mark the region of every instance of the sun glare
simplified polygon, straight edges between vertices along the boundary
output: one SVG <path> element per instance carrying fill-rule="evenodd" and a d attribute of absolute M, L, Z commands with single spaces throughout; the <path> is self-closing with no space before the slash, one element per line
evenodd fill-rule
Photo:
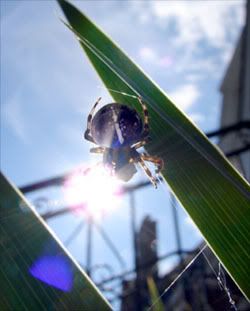
<path fill-rule="evenodd" d="M 68 205 L 74 210 L 76 206 L 82 206 L 82 209 L 77 208 L 77 213 L 81 212 L 80 213 L 95 220 L 99 220 L 105 215 L 114 211 L 119 205 L 121 200 L 119 193 L 121 192 L 121 188 L 118 182 L 114 177 L 110 176 L 106 170 L 102 166 L 92 167 L 87 173 L 81 172 L 77 172 L 69 177 L 64 186 L 65 198 Z"/>

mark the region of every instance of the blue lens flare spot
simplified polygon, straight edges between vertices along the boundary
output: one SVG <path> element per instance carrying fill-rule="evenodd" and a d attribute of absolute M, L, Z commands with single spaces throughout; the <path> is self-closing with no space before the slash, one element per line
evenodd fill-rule
<path fill-rule="evenodd" d="M 55 256 L 43 256 L 36 260 L 33 264 L 29 270 L 30 274 L 37 279 L 47 284 L 63 291 L 67 292 L 71 290 L 73 285 L 73 276 L 70 262 L 66 258 L 61 255 Z"/>

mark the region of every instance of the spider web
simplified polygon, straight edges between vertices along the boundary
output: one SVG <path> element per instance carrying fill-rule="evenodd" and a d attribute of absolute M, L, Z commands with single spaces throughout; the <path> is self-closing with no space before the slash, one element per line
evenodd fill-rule
<path fill-rule="evenodd" d="M 192 137 L 180 125 L 176 123 L 176 120 L 172 120 L 157 104 L 142 92 L 138 85 L 133 81 L 123 72 L 105 55 L 93 44 L 86 38 L 73 29 L 72 27 L 63 21 L 64 24 L 73 32 L 80 43 L 110 70 L 113 74 L 117 76 L 131 92 L 137 95 L 142 97 L 146 102 L 148 102 L 151 108 L 160 115 L 163 120 L 169 125 L 193 148 L 196 152 L 204 157 L 226 180 L 229 180 L 232 185 L 234 185 L 237 190 L 242 193 L 246 200 L 249 198 L 249 191 L 242 184 L 238 182 L 236 176 L 225 170 L 223 166 L 224 164 L 220 162 L 220 160 L 212 156 L 206 148 Z M 133 97 L 137 98 L 137 96 L 118 90 L 111 88 L 110 91 L 113 92 L 120 93 L 121 95 Z M 228 290 L 227 286 L 223 282 L 221 276 L 216 274 L 217 280 L 219 276 L 220 282 L 218 283 L 224 284 L 223 288 L 227 291 Z M 232 302 L 230 292 L 228 296 L 230 301 Z M 187 267 L 189 267 L 195 261 L 191 261 L 191 264 Z M 185 270 L 182 274 L 188 269 L 183 268 Z M 166 289 L 163 294 L 163 296 L 166 292 Z M 202 178 L 201 181 L 202 184 Z"/>
<path fill-rule="evenodd" d="M 237 307 L 234 300 L 233 301 L 231 293 L 227 285 L 224 271 L 220 261 L 218 263 L 219 270 L 220 271 L 216 272 L 212 264 L 207 256 L 204 251 L 205 251 L 208 246 L 206 243 L 203 247 L 199 248 L 199 252 L 190 260 L 182 270 L 174 279 L 164 290 L 157 298 L 156 300 L 152 302 L 151 306 L 147 309 L 148 311 L 152 310 L 165 294 L 171 290 L 172 288 L 184 274 L 191 266 L 200 256 L 202 254 L 209 266 L 215 278 L 217 279 L 218 285 L 226 294 L 228 298 L 229 303 L 231 307 L 234 311 L 238 311 Z M 137 99 L 138 97 L 134 95 L 114 89 L 101 87 L 101 88 L 106 89 L 115 93 L 117 93 L 130 97 Z M 165 185 L 159 175 L 158 175 L 157 179 L 160 184 L 165 192 L 167 191 Z M 177 208 L 176 204 L 174 207 Z"/>

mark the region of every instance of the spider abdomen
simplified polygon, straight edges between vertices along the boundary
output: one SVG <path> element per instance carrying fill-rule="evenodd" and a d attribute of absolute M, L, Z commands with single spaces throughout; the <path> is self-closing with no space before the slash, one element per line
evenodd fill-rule
<path fill-rule="evenodd" d="M 91 134 L 95 142 L 101 146 L 112 148 L 119 148 L 124 146 L 130 146 L 141 139 L 143 127 L 142 121 L 137 111 L 125 105 L 116 103 L 112 103 L 104 106 L 97 112 L 93 118 L 91 125 Z"/>

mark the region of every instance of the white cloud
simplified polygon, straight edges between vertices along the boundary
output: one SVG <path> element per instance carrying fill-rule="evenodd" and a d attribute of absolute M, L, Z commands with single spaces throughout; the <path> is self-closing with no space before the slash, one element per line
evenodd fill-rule
<path fill-rule="evenodd" d="M 1 22 L 2 29 L 1 70 L 4 91 L 1 95 L 2 113 L 1 120 L 22 142 L 31 142 L 36 140 L 34 133 L 30 128 L 36 128 L 43 138 L 43 129 L 45 122 L 51 126 L 54 115 L 57 121 L 52 125 L 59 136 L 70 136 L 68 132 L 59 131 L 60 125 L 64 123 L 67 114 L 73 128 L 77 126 L 72 120 L 84 122 L 91 107 L 99 96 L 97 87 L 90 87 L 101 83 L 83 55 L 77 42 L 72 35 L 58 19 L 57 16 L 53 16 L 53 3 L 47 8 L 41 10 L 42 16 L 38 14 L 40 4 L 34 4 L 35 12 L 30 18 L 23 22 L 27 7 L 31 12 L 32 8 L 24 2 L 5 16 Z M 72 144 L 76 142 L 78 138 L 72 135 Z M 84 62 L 89 65 L 84 67 Z M 76 114 L 80 115 L 77 120 Z"/>
<path fill-rule="evenodd" d="M 220 77 L 225 65 L 229 60 L 232 55 L 236 41 L 239 35 L 239 31 L 244 23 L 244 9 L 243 1 L 197 1 L 190 3 L 187 1 L 151 1 L 150 4 L 153 15 L 151 22 L 155 22 L 164 32 L 173 23 L 177 35 L 168 38 L 168 48 L 172 47 L 178 57 L 178 61 L 175 65 L 175 70 L 180 73 L 186 70 L 202 73 L 204 75 L 211 74 L 216 78 Z M 217 49 L 216 57 L 206 47 L 212 47 Z M 206 52 L 206 58 L 203 56 Z"/>
<path fill-rule="evenodd" d="M 206 1 L 200 2 L 198 1 L 190 3 L 186 1 L 152 1 L 151 3 L 153 12 L 160 21 L 166 20 L 174 17 L 177 23 L 179 32 L 177 40 L 181 43 L 191 44 L 196 42 L 200 39 L 206 39 L 215 46 L 220 47 L 224 47 L 227 43 L 227 35 L 230 30 L 229 24 L 232 22 L 232 15 L 233 13 L 237 23 L 242 25 L 244 18 L 244 10 L 242 5 L 242 1 Z"/>
<path fill-rule="evenodd" d="M 146 47 L 142 47 L 139 51 L 139 56 L 144 60 L 151 61 L 155 61 L 157 59 L 157 55 L 155 51 L 155 50 L 152 49 L 152 48 L 145 46 Z"/>
<path fill-rule="evenodd" d="M 194 105 L 196 100 L 198 99 L 200 95 L 200 91 L 198 89 L 196 85 L 192 84 L 187 84 L 177 88 L 175 91 L 169 93 L 170 98 L 172 98 L 175 104 L 181 109 L 186 112 Z"/>
<path fill-rule="evenodd" d="M 155 66 L 166 67 L 167 67 L 171 66 L 173 62 L 172 58 L 168 55 L 162 56 L 154 49 L 148 46 L 145 46 L 139 49 L 139 56 L 144 62 L 151 63 Z"/>
<path fill-rule="evenodd" d="M 64 105 L 62 115 L 70 110 L 87 114 L 96 97 L 100 96 L 101 91 L 97 88 L 101 83 L 83 56 L 71 33 L 66 30 L 59 22 L 56 16 L 51 17 L 48 13 L 53 11 L 54 5 L 44 11 L 49 18 L 40 17 L 39 8 L 34 15 L 23 24 L 26 9 L 25 2 L 16 10 L 11 12 L 2 22 L 3 29 L 8 30 L 8 39 L 4 33 L 5 44 L 3 62 L 14 65 L 15 70 L 14 74 L 21 82 L 25 80 L 26 90 L 33 93 L 33 101 L 29 101 L 30 106 L 36 105 L 37 115 L 25 115 L 18 102 L 25 100 L 17 96 L 6 107 L 6 117 L 8 114 L 8 123 L 15 131 L 19 138 L 24 139 L 30 133 L 26 130 L 27 124 L 37 122 L 36 117 L 45 109 L 52 115 Z M 89 5 L 87 14 L 91 13 L 98 24 L 104 25 L 110 35 L 119 38 L 118 43 L 124 46 L 127 41 L 127 50 L 133 40 L 136 52 L 140 45 L 139 56 L 151 65 L 152 71 L 173 76 L 184 71 L 188 71 L 201 77 L 210 74 L 216 75 L 219 69 L 213 57 L 208 55 L 199 59 L 195 57 L 194 51 L 199 48 L 198 40 L 204 38 L 209 39 L 212 43 L 223 45 L 228 31 L 238 32 L 238 25 L 242 23 L 243 8 L 242 1 L 218 2 L 196 2 L 191 5 L 187 2 L 151 1 L 153 2 L 132 2 L 124 6 L 124 11 L 118 10 L 112 20 L 106 18 L 106 13 L 101 15 Z M 176 89 L 170 94 L 178 106 L 186 111 L 194 104 L 200 94 L 196 86 L 192 84 L 198 78 L 193 76 L 186 80 L 188 84 Z M 172 33 L 163 27 L 164 33 L 155 28 L 156 23 L 165 27 L 171 17 L 177 24 L 177 35 L 171 40 L 167 37 Z M 228 59 L 233 47 L 232 43 L 225 48 L 225 59 Z M 141 13 L 144 23 L 143 27 L 139 26 L 138 19 L 134 20 L 135 16 L 139 18 Z M 121 30 L 126 26 L 128 36 L 121 36 Z M 79 4 L 86 11 L 88 5 L 80 0 Z M 171 65 L 171 72 L 163 68 Z M 235 10 L 233 16 L 229 15 L 231 9 Z M 149 22 L 155 24 L 147 28 Z M 61 16 L 61 11 L 55 5 Z M 22 63 L 17 59 L 23 59 Z M 95 88 L 90 86 L 95 84 Z M 114 24 L 118 26 L 114 28 Z"/>

